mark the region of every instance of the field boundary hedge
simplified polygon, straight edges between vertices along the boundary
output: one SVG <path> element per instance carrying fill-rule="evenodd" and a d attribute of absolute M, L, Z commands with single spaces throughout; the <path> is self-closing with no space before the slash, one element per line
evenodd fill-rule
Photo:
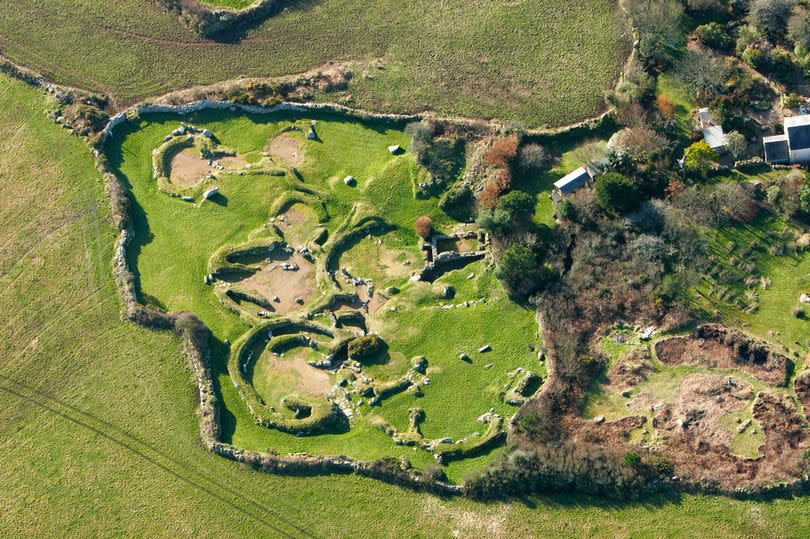
<path fill-rule="evenodd" d="M 257 23 L 274 14 L 282 8 L 285 0 L 255 0 L 247 7 L 237 10 L 209 5 L 197 0 L 154 0 L 158 5 L 177 14 L 182 21 L 202 36 L 210 38 Z"/>

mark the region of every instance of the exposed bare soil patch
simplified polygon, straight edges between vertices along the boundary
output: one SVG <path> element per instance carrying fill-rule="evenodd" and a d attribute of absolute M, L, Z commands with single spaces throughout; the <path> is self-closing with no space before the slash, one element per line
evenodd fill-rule
<path fill-rule="evenodd" d="M 772 352 L 767 344 L 755 341 L 740 332 L 714 324 L 707 324 L 699 327 L 691 337 L 675 337 L 657 342 L 655 349 L 659 359 L 669 366 L 685 364 L 718 369 L 738 369 L 764 382 L 775 385 L 785 385 L 792 362 L 788 357 Z"/>
<path fill-rule="evenodd" d="M 296 300 L 300 297 L 305 303 L 313 296 L 316 287 L 315 276 L 315 267 L 298 253 L 291 254 L 283 253 L 283 256 L 274 254 L 271 262 L 264 260 L 258 264 L 261 269 L 240 283 L 245 290 L 251 293 L 259 295 L 272 303 L 274 312 L 285 314 L 302 308 Z M 287 271 L 282 268 L 281 263 L 296 264 L 300 268 L 295 271 Z M 278 301 L 274 300 L 274 297 L 278 297 Z"/>
<path fill-rule="evenodd" d="M 628 390 L 642 382 L 647 380 L 653 371 L 653 366 L 649 352 L 646 348 L 638 348 L 629 355 L 616 363 L 607 374 L 607 382 L 604 387 L 608 390 L 619 393 Z"/>
<path fill-rule="evenodd" d="M 200 181 L 213 172 L 213 167 L 209 165 L 207 160 L 201 158 L 198 151 L 194 148 L 186 148 L 176 153 L 171 161 L 171 175 L 170 179 L 172 183 L 181 187 L 195 187 Z"/>
<path fill-rule="evenodd" d="M 292 166 L 298 166 L 303 158 L 302 145 L 302 141 L 287 134 L 281 134 L 272 139 L 267 146 L 267 151 L 287 163 Z"/>

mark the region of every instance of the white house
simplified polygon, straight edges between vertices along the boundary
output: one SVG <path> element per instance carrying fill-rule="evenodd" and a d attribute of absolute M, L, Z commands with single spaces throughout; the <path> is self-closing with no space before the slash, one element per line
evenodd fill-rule
<path fill-rule="evenodd" d="M 773 163 L 801 163 L 810 161 L 810 114 L 784 118 L 784 134 L 766 137 L 762 138 L 766 161 Z"/>

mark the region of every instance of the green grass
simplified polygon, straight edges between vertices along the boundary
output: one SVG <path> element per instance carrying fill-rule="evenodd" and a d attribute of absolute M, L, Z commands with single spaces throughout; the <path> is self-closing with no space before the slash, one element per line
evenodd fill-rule
<path fill-rule="evenodd" d="M 725 285 L 731 296 L 727 298 L 710 293 L 712 286 L 718 283 L 711 275 L 707 275 L 697 290 L 704 305 L 717 310 L 728 323 L 745 326 L 748 331 L 773 342 L 778 342 L 790 350 L 807 351 L 810 347 L 810 322 L 792 316 L 793 307 L 799 306 L 799 296 L 810 287 L 810 253 L 806 252 L 798 256 L 787 252 L 780 256 L 772 256 L 767 249 L 775 242 L 765 234 L 777 232 L 791 236 L 793 228 L 784 221 L 775 219 L 769 215 L 761 215 L 753 223 L 745 225 L 737 224 L 722 226 L 713 233 L 710 246 L 717 262 L 715 267 L 722 271 L 731 271 L 741 263 L 734 261 L 732 257 L 745 263 L 753 263 L 756 268 L 755 275 L 771 280 L 767 289 L 759 285 L 747 288 L 742 281 Z M 749 304 L 744 292 L 752 289 L 756 292 L 758 308 L 752 312 L 747 312 L 735 302 L 740 301 Z M 753 242 L 757 242 L 758 248 L 747 257 L 743 257 L 743 251 Z M 747 276 L 751 274 L 743 269 L 742 276 Z"/>
<path fill-rule="evenodd" d="M 649 497 L 642 503 L 625 504 L 572 495 L 537 496 L 503 503 L 482 504 L 460 499 L 446 500 L 353 476 L 286 477 L 256 472 L 207 452 L 199 443 L 194 386 L 178 342 L 167 334 L 148 331 L 118 321 L 119 305 L 109 266 L 114 236 L 101 177 L 94 170 L 89 152 L 78 140 L 45 119 L 46 100 L 23 85 L 0 76 L 0 224 L 5 248 L 0 253 L 0 303 L 8 321 L 0 327 L 3 356 L 0 373 L 61 401 L 47 400 L 50 411 L 21 397 L 36 397 L 30 390 L 0 378 L 0 505 L 0 527 L 8 537 L 88 537 L 109 536 L 174 537 L 277 537 L 283 535 L 327 537 L 438 536 L 490 537 L 511 536 L 712 537 L 805 536 L 810 530 L 808 498 L 745 503 L 715 496 Z"/>
<path fill-rule="evenodd" d="M 114 95 L 121 106 L 181 88 L 246 76 L 266 77 L 296 74 L 335 62 L 357 62 L 349 90 L 339 95 L 315 96 L 381 112 L 410 112 L 430 110 L 445 114 L 519 121 L 531 126 L 567 124 L 604 111 L 603 95 L 618 76 L 628 45 L 620 38 L 615 21 L 615 4 L 610 0 L 590 0 L 576 5 L 565 0 L 523 1 L 482 0 L 472 4 L 465 0 L 374 1 L 332 0 L 294 2 L 290 7 L 230 43 L 202 40 L 172 13 L 161 10 L 152 0 L 20 0 L 0 15 L 0 43 L 3 53 L 19 63 L 46 73 L 58 81 Z"/>
<path fill-rule="evenodd" d="M 662 74 L 658 76 L 656 95 L 667 97 L 674 105 L 674 111 L 678 135 L 678 145 L 682 149 L 690 144 L 690 137 L 693 127 L 693 123 L 691 115 L 692 102 L 687 90 L 676 80 L 670 76 Z"/>
<path fill-rule="evenodd" d="M 394 143 L 407 147 L 408 140 L 401 130 L 385 124 L 359 122 L 332 115 L 316 115 L 319 141 L 304 141 L 301 151 L 304 159 L 297 168 L 306 186 L 324 193 L 329 220 L 323 224 L 333 235 L 356 203 L 362 203 L 395 227 L 389 233 L 352 242 L 337 260 L 338 267 L 348 267 L 354 275 L 373 279 L 378 292 L 393 284 L 403 291 L 371 317 L 367 325 L 388 341 L 390 358 L 382 364 L 369 366 L 365 372 L 382 382 L 405 375 L 415 354 L 428 356 L 430 381 L 421 399 L 404 394 L 388 399 L 373 412 L 405 429 L 408 407 L 423 406 L 428 416 L 422 430 L 429 439 L 449 436 L 456 440 L 484 429 L 477 417 L 492 408 L 506 418 L 517 410 L 502 403 L 502 394 L 513 379 L 507 375 L 518 367 L 537 371 L 539 366 L 528 344 L 539 345 L 539 332 L 533 312 L 510 301 L 495 278 L 490 262 L 481 262 L 448 274 L 436 283 L 409 283 L 410 274 L 424 263 L 412 225 L 418 215 L 430 215 L 437 230 L 449 230 L 453 223 L 437 206 L 436 199 L 416 200 L 413 187 L 425 173 L 408 153 L 393 157 L 386 148 Z M 130 186 L 134 197 L 136 239 L 129 253 L 131 267 L 137 269 L 142 298 L 169 310 L 190 310 L 202 317 L 219 341 L 235 340 L 247 330 L 245 324 L 219 304 L 210 287 L 202 284 L 210 255 L 222 246 L 238 244 L 271 217 L 269 210 L 289 180 L 259 175 L 228 175 L 216 181 L 226 203 L 204 203 L 199 208 L 159 192 L 151 175 L 151 151 L 177 124 L 177 117 L 148 114 L 137 128 L 133 126 L 106 145 L 112 163 Z M 300 438 L 256 425 L 239 398 L 226 371 L 226 348 L 219 344 L 215 358 L 224 406 L 224 437 L 238 446 L 261 450 L 272 448 L 281 453 L 305 451 L 317 454 L 345 454 L 365 460 L 391 454 L 409 456 L 415 465 L 424 466 L 433 460 L 429 453 L 396 446 L 391 439 L 365 422 L 366 406 L 349 433 Z M 311 117 L 286 114 L 255 116 L 218 112 L 198 113 L 192 122 L 213 131 L 223 145 L 237 149 L 241 155 L 260 151 L 275 134 L 292 123 L 306 128 Z M 458 288 L 453 304 L 485 298 L 487 303 L 447 310 L 440 308 L 440 292 L 446 282 Z M 290 376 L 281 377 L 273 388 L 260 377 L 258 389 L 277 401 L 278 392 L 296 383 Z M 457 478 L 470 467 L 455 460 L 449 467 Z M 475 357 L 472 365 L 457 359 L 463 351 Z M 342 180 L 347 174 L 356 177 L 356 187 L 346 186 Z M 491 344 L 493 352 L 477 355 L 478 347 Z M 489 460 L 484 455 L 475 460 L 479 465 Z M 490 461 L 499 452 L 490 452 Z"/>

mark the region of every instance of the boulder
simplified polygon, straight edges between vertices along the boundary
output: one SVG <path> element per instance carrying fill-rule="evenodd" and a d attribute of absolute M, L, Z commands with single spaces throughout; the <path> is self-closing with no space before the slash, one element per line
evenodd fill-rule
<path fill-rule="evenodd" d="M 400 152 L 402 148 L 401 147 L 400 145 L 390 145 L 392 146 L 388 146 L 388 151 L 392 154 L 396 154 Z"/>
<path fill-rule="evenodd" d="M 350 175 L 349 175 L 344 178 L 344 182 L 347 186 L 354 187 L 357 183 L 354 177 Z"/>
<path fill-rule="evenodd" d="M 594 423 L 598 425 L 599 425 L 605 422 L 605 417 L 603 416 L 598 416 L 594 418 Z"/>
<path fill-rule="evenodd" d="M 447 286 L 443 289 L 441 297 L 444 299 L 452 299 L 455 295 L 455 288 L 452 286 Z"/>
<path fill-rule="evenodd" d="M 801 303 L 810 304 L 810 295 L 806 294 L 802 293 L 804 294 L 801 294 L 799 300 Z"/>
<path fill-rule="evenodd" d="M 204 192 L 203 195 L 203 200 L 207 200 L 212 197 L 219 193 L 219 189 L 216 187 L 212 187 Z"/>
<path fill-rule="evenodd" d="M 492 350 L 492 347 L 488 344 L 487 344 L 478 349 L 479 353 L 484 353 L 488 352 Z"/>

